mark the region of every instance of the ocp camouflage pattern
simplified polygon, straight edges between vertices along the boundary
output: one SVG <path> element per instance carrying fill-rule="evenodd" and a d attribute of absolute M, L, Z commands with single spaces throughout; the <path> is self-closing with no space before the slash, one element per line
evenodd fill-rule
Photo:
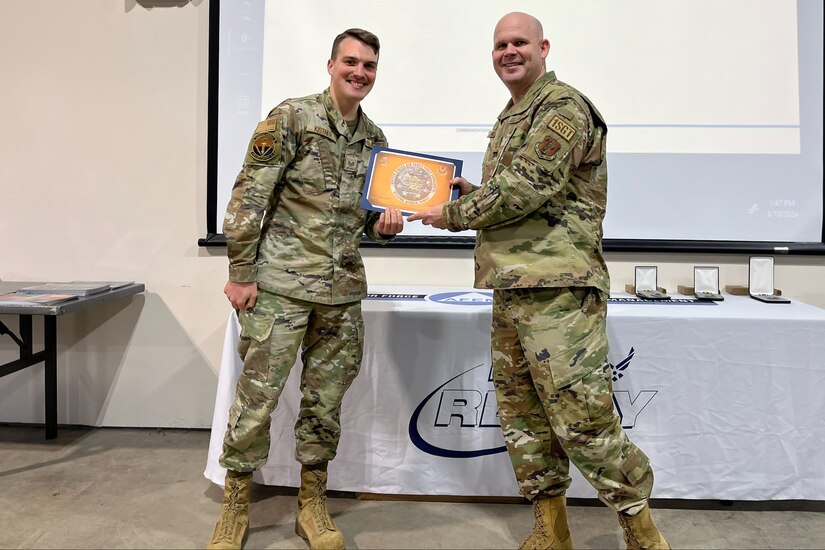
<path fill-rule="evenodd" d="M 648 501 L 653 485 L 653 473 L 646 455 L 630 441 L 622 428 L 612 400 L 612 370 L 607 360 L 608 344 L 606 329 L 606 294 L 593 287 L 538 289 L 498 289 L 493 292 L 493 374 L 500 422 L 521 493 L 529 499 L 562 495 L 570 485 L 569 466 L 570 460 L 597 490 L 600 499 L 614 510 L 635 512 Z"/>
<path fill-rule="evenodd" d="M 285 101 L 271 111 L 267 118 L 258 125 L 249 145 L 243 167 L 237 178 L 227 208 L 223 229 L 227 242 L 230 281 L 257 282 L 260 288 L 283 295 L 318 303 L 339 304 L 362 299 L 366 294 L 366 279 L 359 248 L 363 232 L 375 241 L 386 242 L 374 228 L 380 214 L 363 210 L 359 206 L 369 159 L 373 147 L 387 145 L 383 132 L 359 109 L 359 123 L 351 137 L 345 121 L 333 106 L 328 89 L 322 93 Z"/>
<path fill-rule="evenodd" d="M 260 469 L 265 463 L 269 454 L 271 415 L 277 404 L 299 349 L 302 348 L 301 399 L 299 414 L 295 427 L 296 445 L 296 459 L 303 464 L 315 464 L 331 460 L 335 457 L 341 430 L 340 423 L 341 404 L 345 393 L 357 375 L 361 365 L 364 333 L 360 301 L 342 305 L 324 305 L 288 298 L 261 290 L 254 309 L 240 312 L 239 319 L 243 329 L 237 350 L 244 362 L 244 370 L 238 381 L 235 402 L 231 405 L 220 465 L 230 470 L 248 472 Z"/>
<path fill-rule="evenodd" d="M 605 214 L 607 190 L 606 141 L 607 127 L 599 113 L 587 98 L 549 72 L 534 83 L 517 105 L 510 102 L 500 115 L 489 135 L 490 140 L 484 159 L 481 186 L 465 196 L 444 205 L 443 214 L 447 228 L 454 231 L 477 229 L 475 257 L 475 286 L 479 288 L 515 288 L 589 286 L 609 292 L 609 276 L 602 254 L 602 222 Z"/>

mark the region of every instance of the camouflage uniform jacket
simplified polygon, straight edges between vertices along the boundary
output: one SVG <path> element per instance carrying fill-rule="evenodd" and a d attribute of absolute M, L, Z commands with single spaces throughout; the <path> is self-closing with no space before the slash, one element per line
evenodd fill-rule
<path fill-rule="evenodd" d="M 260 288 L 278 294 L 315 303 L 340 304 L 361 300 L 366 294 L 366 277 L 359 249 L 360 238 L 364 232 L 375 241 L 387 242 L 374 227 L 379 215 L 375 212 L 368 213 L 359 207 L 367 167 L 372 147 L 387 145 L 383 132 L 359 110 L 359 122 L 351 138 L 346 122 L 333 106 L 328 89 L 322 93 L 285 101 L 271 111 L 266 119 L 259 123 L 249 145 L 242 170 L 236 180 L 227 209 L 223 229 L 227 242 L 230 280 L 237 282 L 256 282 Z"/>
<path fill-rule="evenodd" d="M 606 143 L 607 128 L 601 116 L 589 100 L 570 86 L 557 80 L 553 72 L 549 72 L 535 82 L 516 105 L 511 100 L 500 115 L 489 135 L 490 140 L 483 162 L 482 185 L 471 193 L 445 205 L 442 213 L 447 229 L 454 230 L 478 229 L 475 251 L 475 286 L 481 288 L 520 288 L 592 286 L 609 293 L 609 275 L 602 255 L 601 240 L 607 188 Z"/>

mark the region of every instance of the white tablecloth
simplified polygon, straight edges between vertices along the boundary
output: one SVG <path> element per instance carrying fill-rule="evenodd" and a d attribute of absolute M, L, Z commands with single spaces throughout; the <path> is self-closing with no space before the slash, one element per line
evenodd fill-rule
<path fill-rule="evenodd" d="M 609 303 L 608 330 L 615 375 L 614 399 L 630 437 L 649 455 L 655 471 L 654 498 L 723 499 L 729 500 L 825 499 L 825 341 L 825 311 L 796 301 L 790 304 L 764 304 L 746 297 L 726 295 L 726 301 L 714 304 Z M 363 301 L 366 335 L 363 369 L 345 397 L 342 415 L 342 435 L 338 457 L 330 464 L 330 490 L 399 494 L 518 496 L 516 485 L 495 414 L 495 399 L 490 378 L 490 292 L 449 288 L 371 287 L 370 292 L 389 296 Z M 298 486 L 299 467 L 295 461 L 293 429 L 299 400 L 299 365 L 294 369 L 272 421 L 272 448 L 268 462 L 254 479 L 270 485 Z M 234 350 L 239 328 L 233 317 L 228 324 L 216 400 L 206 477 L 222 485 L 224 472 L 217 463 L 236 380 L 243 367 Z M 574 480 L 568 496 L 589 497 L 596 494 L 571 466 Z"/>

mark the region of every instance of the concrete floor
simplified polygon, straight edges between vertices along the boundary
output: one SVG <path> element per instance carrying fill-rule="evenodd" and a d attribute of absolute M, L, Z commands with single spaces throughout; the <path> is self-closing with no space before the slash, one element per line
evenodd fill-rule
<path fill-rule="evenodd" d="M 45 441 L 42 427 L 0 426 L 0 548 L 202 548 L 211 534 L 219 509 L 223 490 L 203 477 L 210 432 L 201 430 L 99 429 L 61 429 L 57 440 Z M 355 499 L 355 495 L 335 493 L 329 500 L 332 515 L 344 533 L 349 548 L 516 548 L 531 529 L 533 516 L 529 505 L 509 504 L 368 500 Z M 825 502 L 725 503 L 702 501 L 654 501 L 654 518 L 674 548 L 825 548 Z M 254 486 L 250 536 L 246 548 L 307 548 L 294 531 L 295 489 Z M 567 510 L 576 548 L 624 548 L 614 514 L 598 503 L 576 501 Z"/>

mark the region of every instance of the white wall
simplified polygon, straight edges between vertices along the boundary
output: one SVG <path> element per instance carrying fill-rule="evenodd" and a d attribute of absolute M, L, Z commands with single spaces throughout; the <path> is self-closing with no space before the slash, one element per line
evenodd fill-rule
<path fill-rule="evenodd" d="M 85 425 L 206 427 L 210 425 L 225 323 L 230 309 L 221 291 L 226 277 L 225 251 L 198 248 L 197 239 L 205 235 L 208 0 L 1 0 L 0 5 L 0 96 L 4 109 L 0 139 L 0 233 L 3 237 L 0 279 L 10 281 L 89 280 L 134 280 L 147 284 L 145 294 L 98 309 L 71 314 L 59 320 L 59 422 Z M 472 251 L 367 249 L 364 253 L 369 279 L 376 284 L 472 285 Z M 615 290 L 632 281 L 634 264 L 659 264 L 660 284 L 671 290 L 692 282 L 692 265 L 721 265 L 722 284 L 747 282 L 747 256 L 608 254 Z M 42 367 L 36 366 L 0 379 L 0 422 L 43 422 Z M 777 257 L 776 284 L 785 294 L 825 308 L 825 257 Z M 16 350 L 8 336 L 0 336 L 0 363 L 14 359 Z M 0 316 L 14 330 L 18 329 L 15 316 Z M 41 324 L 35 320 L 35 334 L 39 337 Z"/>

